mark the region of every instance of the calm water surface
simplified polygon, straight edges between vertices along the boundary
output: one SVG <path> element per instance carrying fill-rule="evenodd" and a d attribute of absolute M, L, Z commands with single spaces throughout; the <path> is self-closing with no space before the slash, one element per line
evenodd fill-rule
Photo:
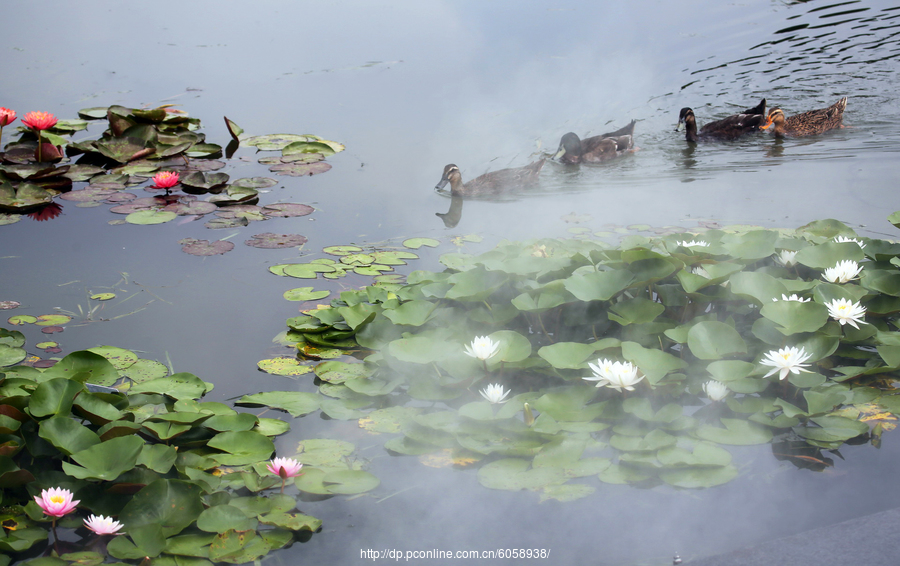
<path fill-rule="evenodd" d="M 313 384 L 258 373 L 255 362 L 273 354 L 272 339 L 298 307 L 281 299 L 283 291 L 309 283 L 272 276 L 267 266 L 300 259 L 296 251 L 257 250 L 239 244 L 257 232 L 300 233 L 310 238 L 303 255 L 333 244 L 391 242 L 415 235 L 439 238 L 444 245 L 409 268 L 437 268 L 436 255 L 455 250 L 451 236 L 479 233 L 487 248 L 500 240 L 566 235 L 574 225 L 596 231 L 635 224 L 694 227 L 703 222 L 794 228 L 820 218 L 839 218 L 867 236 L 897 238 L 885 216 L 900 208 L 898 72 L 900 7 L 887 2 L 654 2 L 334 2 L 312 3 L 240 2 L 70 3 L 9 0 L 5 5 L 1 104 L 19 111 L 44 110 L 71 119 L 80 108 L 118 104 L 134 107 L 172 102 L 202 120 L 209 140 L 224 144 L 228 138 L 220 117 L 227 115 L 251 135 L 280 132 L 312 133 L 347 144 L 347 150 L 329 159 L 333 170 L 307 179 L 282 177 L 261 202 L 305 202 L 318 208 L 314 215 L 212 232 L 199 223 L 110 227 L 108 207 L 80 208 L 67 202 L 59 219 L 0 227 L 0 299 L 21 301 L 17 314 L 41 314 L 88 305 L 87 294 L 111 285 L 133 299 L 104 309 L 104 318 L 140 311 L 108 322 L 72 323 L 58 338 L 66 353 L 104 343 L 129 348 L 215 383 L 212 401 L 263 390 L 314 389 Z M 285 454 L 302 438 L 342 438 L 355 442 L 383 484 L 364 497 L 306 502 L 303 510 L 324 520 L 323 532 L 272 557 L 279 563 L 319 562 L 352 564 L 364 561 L 359 550 L 488 550 L 498 548 L 547 548 L 556 563 L 667 564 L 676 551 L 686 558 L 719 552 L 900 505 L 893 477 L 900 455 L 889 433 L 882 449 L 846 446 L 836 467 L 816 475 L 775 460 L 768 447 L 734 451 L 744 473 L 726 486 L 700 492 L 599 485 L 596 495 L 573 503 L 538 503 L 536 494 L 490 491 L 478 485 L 475 470 L 428 469 L 414 459 L 388 457 L 377 438 L 348 423 L 309 416 L 294 422 L 292 433 L 278 444 Z M 547 163 L 538 188 L 497 201 L 467 201 L 455 226 L 449 228 L 434 213 L 448 211 L 451 200 L 432 191 L 445 163 L 457 163 L 467 180 L 489 170 L 523 165 L 556 147 L 562 133 L 595 134 L 622 126 L 635 118 L 637 153 L 605 166 L 573 168 Z M 680 107 L 692 106 L 701 124 L 755 104 L 763 96 L 790 115 L 850 97 L 844 129 L 809 139 L 776 141 L 765 135 L 736 142 L 688 147 L 674 128 Z M 239 245 L 227 255 L 203 259 L 180 253 L 178 239 L 228 237 Z M 267 175 L 251 148 L 240 150 L 224 171 L 235 177 Z M 364 285 L 368 278 L 342 279 L 334 289 Z M 30 347 L 43 338 L 27 328 Z M 77 138 L 101 134 L 99 123 Z"/>

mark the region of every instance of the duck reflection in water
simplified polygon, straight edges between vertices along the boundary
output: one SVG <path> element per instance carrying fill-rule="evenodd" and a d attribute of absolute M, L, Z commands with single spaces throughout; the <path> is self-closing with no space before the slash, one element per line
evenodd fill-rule
<path fill-rule="evenodd" d="M 452 228 L 456 227 L 460 220 L 462 215 L 463 199 L 461 196 L 455 195 L 451 195 L 451 202 L 449 210 L 445 213 L 436 212 L 435 215 L 441 218 L 446 228 Z"/>

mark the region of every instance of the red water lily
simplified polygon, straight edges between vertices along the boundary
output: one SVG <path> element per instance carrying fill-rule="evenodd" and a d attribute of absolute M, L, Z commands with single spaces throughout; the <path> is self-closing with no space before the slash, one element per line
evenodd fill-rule
<path fill-rule="evenodd" d="M 170 188 L 178 184 L 179 180 L 179 174 L 176 172 L 167 171 L 165 172 L 161 172 L 155 175 L 152 180 L 153 180 L 154 184 L 153 188 L 159 188 L 166 189 L 167 193 Z"/>
<path fill-rule="evenodd" d="M 41 131 L 48 129 L 57 124 L 58 120 L 54 115 L 46 112 L 28 112 L 22 119 L 23 124 L 37 132 L 38 142 L 37 161 L 42 162 L 42 154 L 41 147 L 42 143 L 41 136 Z"/>
<path fill-rule="evenodd" d="M 4 126 L 9 124 L 13 122 L 16 118 L 16 111 L 6 108 L 0 107 L 0 142 L 2 142 L 2 130 Z M 2 148 L 1 144 L 0 148 Z"/>
<path fill-rule="evenodd" d="M 16 111 L 6 108 L 0 107 L 0 128 L 13 122 L 16 118 Z"/>
<path fill-rule="evenodd" d="M 28 112 L 22 119 L 22 123 L 35 130 L 46 130 L 56 125 L 58 121 L 54 115 L 46 112 Z"/>

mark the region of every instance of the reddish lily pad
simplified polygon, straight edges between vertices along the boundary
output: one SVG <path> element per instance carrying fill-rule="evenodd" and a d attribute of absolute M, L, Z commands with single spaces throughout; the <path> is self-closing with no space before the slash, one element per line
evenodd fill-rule
<path fill-rule="evenodd" d="M 267 177 L 254 177 L 252 178 L 243 178 L 235 180 L 232 184 L 239 187 L 259 189 L 262 188 L 267 188 L 278 184 L 277 180 Z"/>
<path fill-rule="evenodd" d="M 14 309 L 20 306 L 20 302 L 9 300 L 7 301 L 0 301 L 0 310 L 5 310 Z"/>
<path fill-rule="evenodd" d="M 206 240 L 199 240 L 191 238 L 187 238 L 179 241 L 182 246 L 182 251 L 189 254 L 199 256 L 207 256 L 218 255 L 226 253 L 234 248 L 234 243 L 223 240 L 217 240 L 213 242 Z"/>
<path fill-rule="evenodd" d="M 122 191 L 118 191 L 105 199 L 105 202 L 110 204 L 125 203 L 130 202 L 136 199 L 137 197 L 134 193 Z"/>
<path fill-rule="evenodd" d="M 212 203 L 201 201 L 191 201 L 193 202 L 178 203 L 174 203 L 166 206 L 163 210 L 170 211 L 182 216 L 191 215 L 204 215 L 218 210 L 218 207 Z"/>
<path fill-rule="evenodd" d="M 190 167 L 187 171 L 214 171 L 225 167 L 226 163 L 219 160 L 203 159 L 201 160 L 196 160 L 191 162 Z"/>
<path fill-rule="evenodd" d="M 59 333 L 64 331 L 64 328 L 61 326 L 48 326 L 43 328 L 42 328 L 41 332 L 45 334 L 52 334 Z"/>
<path fill-rule="evenodd" d="M 279 249 L 302 246 L 309 240 L 304 236 L 297 234 L 277 235 L 273 233 L 263 233 L 252 236 L 250 240 L 245 241 L 246 245 L 253 247 L 265 249 Z"/>
<path fill-rule="evenodd" d="M 326 172 L 333 167 L 329 164 L 324 162 L 310 163 L 299 162 L 301 163 L 282 163 L 271 166 L 269 170 L 276 173 L 291 176 L 309 176 Z"/>
<path fill-rule="evenodd" d="M 309 205 L 294 203 L 278 203 L 262 206 L 261 213 L 269 217 L 298 217 L 311 214 L 315 209 Z"/>
<path fill-rule="evenodd" d="M 64 200 L 78 202 L 99 201 L 104 200 L 118 193 L 118 191 L 112 189 L 97 187 L 89 187 L 84 189 L 74 190 L 60 195 L 60 198 Z"/>

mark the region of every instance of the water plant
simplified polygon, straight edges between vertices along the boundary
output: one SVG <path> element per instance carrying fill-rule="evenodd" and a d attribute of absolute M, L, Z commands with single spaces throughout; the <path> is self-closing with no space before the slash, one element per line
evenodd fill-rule
<path fill-rule="evenodd" d="M 302 464 L 295 458 L 271 458 L 275 450 L 274 438 L 287 432 L 291 425 L 279 418 L 265 418 L 202 398 L 214 386 L 190 373 L 145 373 L 143 362 L 132 351 L 106 346 L 72 353 L 45 370 L 22 364 L 25 339 L 21 332 L 0 329 L 0 495 L 2 502 L 0 540 L 0 565 L 47 550 L 61 563 L 103 563 L 104 547 L 54 536 L 52 548 L 47 546 L 50 533 L 59 527 L 78 533 L 81 526 L 98 535 L 120 534 L 105 543 L 105 552 L 117 559 L 136 562 L 156 557 L 165 563 L 252 562 L 317 530 L 322 522 L 297 510 L 298 499 L 283 492 L 290 478 L 298 489 L 321 495 L 361 493 L 377 486 L 379 481 L 359 467 L 353 469 L 339 461 L 355 450 L 351 443 L 311 439 L 298 447 L 311 466 L 301 475 Z M 245 404 L 259 405 L 268 395 L 243 397 Z M 291 394 L 275 394 L 284 402 Z M 282 494 L 269 492 L 280 485 Z"/>
<path fill-rule="evenodd" d="M 287 321 L 286 339 L 295 341 L 299 350 L 324 345 L 353 355 L 313 365 L 320 393 L 344 404 L 344 418 L 360 418 L 360 426 L 400 431 L 384 445 L 392 453 L 418 455 L 447 450 L 461 461 L 480 462 L 479 479 L 487 488 L 535 490 L 546 498 L 565 500 L 587 496 L 597 488 L 582 478 L 595 477 L 602 482 L 699 488 L 722 484 L 740 473 L 727 446 L 771 444 L 776 454 L 800 467 L 826 468 L 845 442 L 880 444 L 882 433 L 893 428 L 900 408 L 894 385 L 900 365 L 900 243 L 860 237 L 841 222 L 826 219 L 795 230 L 737 229 L 674 234 L 658 237 L 628 236 L 616 246 L 587 237 L 503 243 L 483 254 L 448 253 L 441 257 L 444 271 L 412 271 L 404 284 L 350 290 Z M 491 408 L 492 391 L 480 384 L 489 378 L 517 391 L 495 413 Z"/>

